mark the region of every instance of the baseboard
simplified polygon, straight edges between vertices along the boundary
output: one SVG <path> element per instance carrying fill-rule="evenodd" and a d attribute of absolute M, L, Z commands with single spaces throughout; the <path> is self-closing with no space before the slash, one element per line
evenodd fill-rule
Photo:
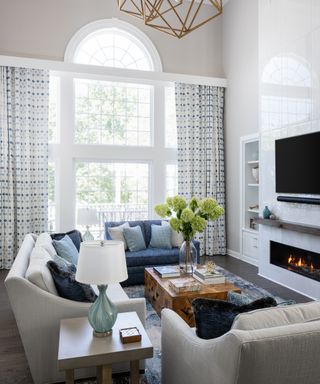
<path fill-rule="evenodd" d="M 232 250 L 231 249 L 227 249 L 226 251 L 227 255 L 228 255 L 237 259 L 241 259 L 240 253 Z"/>
<path fill-rule="evenodd" d="M 242 255 L 238 252 L 228 249 L 227 250 L 227 254 L 232 257 L 238 259 L 247 263 L 253 265 L 257 267 L 258 265 L 258 261 L 256 260 L 254 260 L 244 255 L 240 256 Z"/>
<path fill-rule="evenodd" d="M 290 290 L 297 292 L 297 293 L 303 295 L 301 296 L 307 297 L 313 300 L 317 301 L 318 299 L 311 296 L 307 295 L 304 293 L 292 287 L 285 284 L 281 283 L 278 281 L 264 275 L 259 272 L 258 275 L 268 280 L 273 282 Z"/>

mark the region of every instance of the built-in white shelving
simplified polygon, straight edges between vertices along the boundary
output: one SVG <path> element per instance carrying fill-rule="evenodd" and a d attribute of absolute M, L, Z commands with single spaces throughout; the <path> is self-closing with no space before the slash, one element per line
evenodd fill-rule
<path fill-rule="evenodd" d="M 240 161 L 241 185 L 241 196 L 240 215 L 241 219 L 240 248 L 240 256 L 243 260 L 256 265 L 258 264 L 259 250 L 259 226 L 255 223 L 255 219 L 259 217 L 259 139 L 258 134 L 247 136 L 241 138 L 241 157 Z M 255 208 L 250 208 L 250 207 L 258 206 Z"/>

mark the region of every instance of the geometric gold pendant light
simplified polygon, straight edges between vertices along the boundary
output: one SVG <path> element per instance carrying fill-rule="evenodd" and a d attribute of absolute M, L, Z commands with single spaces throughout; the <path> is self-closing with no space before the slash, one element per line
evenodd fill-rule
<path fill-rule="evenodd" d="M 145 24 L 158 30 L 176 37 L 180 39 L 220 15 L 223 11 L 222 0 L 117 0 L 120 10 L 129 14 L 143 19 Z"/>

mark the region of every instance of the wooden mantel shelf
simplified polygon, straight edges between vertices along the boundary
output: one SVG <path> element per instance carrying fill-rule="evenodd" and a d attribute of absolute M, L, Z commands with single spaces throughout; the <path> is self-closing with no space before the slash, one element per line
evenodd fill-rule
<path fill-rule="evenodd" d="M 256 224 L 266 225 L 283 229 L 285 229 L 302 233 L 304 233 L 312 235 L 320 236 L 320 227 L 303 224 L 299 224 L 280 220 L 265 219 L 260 217 L 254 220 Z"/>

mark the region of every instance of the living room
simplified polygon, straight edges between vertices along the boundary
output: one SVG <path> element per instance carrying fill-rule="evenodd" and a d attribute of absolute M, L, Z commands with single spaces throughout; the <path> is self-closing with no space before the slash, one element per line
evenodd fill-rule
<path fill-rule="evenodd" d="M 173 383 L 293 383 L 320 384 L 318 361 L 320 333 L 320 229 L 319 225 L 320 185 L 313 167 L 319 159 L 319 80 L 320 2 L 316 0 L 216 0 L 201 1 L 73 0 L 65 2 L 2 0 L 0 18 L 0 116 L 1 126 L 0 297 L 0 383 L 81 383 Z M 132 343 L 124 341 L 120 329 L 134 327 L 139 333 Z M 105 304 L 109 309 L 101 324 L 96 319 Z M 68 279 L 77 287 L 73 290 L 65 284 Z M 187 280 L 175 284 L 180 275 Z M 167 278 L 162 266 L 170 268 Z"/>

